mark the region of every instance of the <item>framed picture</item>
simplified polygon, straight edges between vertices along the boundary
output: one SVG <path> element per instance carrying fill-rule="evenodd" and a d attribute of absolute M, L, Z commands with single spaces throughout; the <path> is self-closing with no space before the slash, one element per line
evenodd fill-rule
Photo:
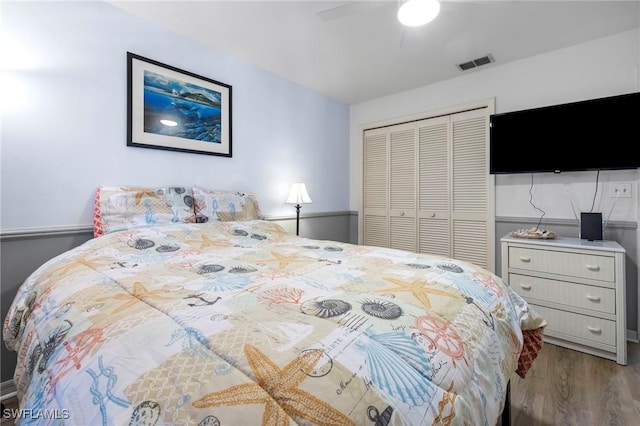
<path fill-rule="evenodd" d="M 128 131 L 127 146 L 151 148 L 232 157 L 231 119 L 231 104 L 232 86 L 146 58 L 127 52 L 127 71 Z"/>

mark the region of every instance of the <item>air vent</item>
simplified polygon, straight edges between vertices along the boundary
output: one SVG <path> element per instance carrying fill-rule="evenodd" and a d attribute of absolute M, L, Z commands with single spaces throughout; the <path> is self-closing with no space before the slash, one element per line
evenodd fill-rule
<path fill-rule="evenodd" d="M 494 62 L 494 57 L 490 54 L 467 62 L 458 64 L 458 68 L 463 71 L 471 69 Z"/>

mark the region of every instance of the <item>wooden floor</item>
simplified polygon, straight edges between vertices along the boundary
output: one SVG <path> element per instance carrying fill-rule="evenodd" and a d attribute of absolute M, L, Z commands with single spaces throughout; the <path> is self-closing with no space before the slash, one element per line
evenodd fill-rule
<path fill-rule="evenodd" d="M 0 425 L 13 426 L 15 421 L 10 417 L 10 413 L 5 411 L 6 410 L 14 409 L 18 409 L 18 400 L 14 397 L 6 400 L 2 402 L 2 414 L 0 418 Z"/>
<path fill-rule="evenodd" d="M 612 361 L 545 343 L 538 357 L 524 379 L 514 375 L 511 384 L 511 426 L 640 426 L 640 344 L 628 342 L 628 366 L 622 366 Z M 13 398 L 3 402 L 5 407 L 17 408 L 17 400 Z M 12 420 L 3 417 L 0 423 L 4 426 L 14 425 Z"/>
<path fill-rule="evenodd" d="M 546 343 L 524 379 L 514 374 L 511 384 L 511 426 L 546 426 L 551 425 L 574 426 L 636 426 L 640 425 L 640 344 L 628 342 L 628 366 L 622 366 L 615 362 Z"/>

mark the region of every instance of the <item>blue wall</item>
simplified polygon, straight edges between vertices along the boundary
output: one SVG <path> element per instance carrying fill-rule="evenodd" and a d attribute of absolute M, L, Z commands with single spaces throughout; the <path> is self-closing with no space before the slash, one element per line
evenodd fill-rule
<path fill-rule="evenodd" d="M 294 215 L 293 207 L 284 203 L 291 182 L 302 179 L 306 184 L 314 203 L 304 208 L 305 213 L 349 210 L 349 111 L 348 106 L 130 14 L 104 2 L 4 2 L 2 6 L 2 42 L 6 50 L 2 81 L 1 165 L 2 169 L 0 230 L 46 227 L 86 226 L 92 223 L 93 192 L 98 185 L 200 185 L 210 188 L 248 191 L 257 193 L 264 214 L 272 216 Z M 126 55 L 127 51 L 233 86 L 232 132 L 233 158 L 131 147 L 126 147 Z"/>

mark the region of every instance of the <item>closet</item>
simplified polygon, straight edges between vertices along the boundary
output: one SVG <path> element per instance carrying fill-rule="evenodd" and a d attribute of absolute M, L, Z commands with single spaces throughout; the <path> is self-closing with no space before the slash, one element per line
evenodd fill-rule
<path fill-rule="evenodd" d="M 495 242 L 494 179 L 488 172 L 489 130 L 489 107 L 475 109 L 364 130 L 363 147 L 363 244 L 380 246 L 433 254 L 469 261 L 494 272 L 495 267 Z"/>

